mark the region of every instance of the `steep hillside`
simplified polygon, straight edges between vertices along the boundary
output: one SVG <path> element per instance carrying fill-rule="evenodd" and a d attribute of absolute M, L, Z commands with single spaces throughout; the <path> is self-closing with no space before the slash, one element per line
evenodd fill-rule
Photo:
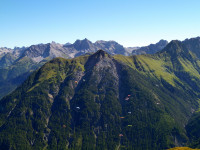
<path fill-rule="evenodd" d="M 19 87 L 11 94 L 3 98 L 0 102 L 0 148 L 5 149 L 94 149 L 134 149 L 141 150 L 148 149 L 157 150 L 166 149 L 177 146 L 183 146 L 189 144 L 191 139 L 185 128 L 187 125 L 188 121 L 199 108 L 200 81 L 199 68 L 200 61 L 195 54 L 188 50 L 186 46 L 179 41 L 171 41 L 163 51 L 154 55 L 126 56 L 118 55 L 112 56 L 104 51 L 100 50 L 92 55 L 86 55 L 71 59 L 56 58 L 46 64 L 36 71 Z"/>

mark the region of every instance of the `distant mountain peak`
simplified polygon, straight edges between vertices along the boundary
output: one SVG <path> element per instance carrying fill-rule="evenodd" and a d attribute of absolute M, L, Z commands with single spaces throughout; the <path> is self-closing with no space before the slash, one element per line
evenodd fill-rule
<path fill-rule="evenodd" d="M 81 41 L 90 41 L 86 38 L 85 38 Z"/>
<path fill-rule="evenodd" d="M 72 44 L 68 42 L 63 45 L 64 46 L 72 45 Z"/>
<path fill-rule="evenodd" d="M 188 39 L 188 38 L 183 41 L 183 42 L 187 41 L 196 40 L 200 40 L 200 36 L 196 37 Z"/>
<path fill-rule="evenodd" d="M 93 43 L 91 41 L 86 38 L 82 40 L 79 39 L 77 40 L 72 44 L 86 43 Z"/>
<path fill-rule="evenodd" d="M 113 44 L 118 44 L 121 45 L 115 41 L 111 40 L 107 41 L 101 40 L 99 40 L 94 43 L 96 44 L 102 44 L 106 43 Z"/>
<path fill-rule="evenodd" d="M 105 43 L 107 41 L 102 40 L 98 40 L 94 43 Z"/>
<path fill-rule="evenodd" d="M 176 48 L 180 47 L 181 43 L 182 45 L 181 41 L 176 40 L 172 40 L 166 47 L 167 48 L 171 47 Z"/>
<path fill-rule="evenodd" d="M 180 48 L 181 44 L 182 45 L 181 41 L 175 40 L 173 40 L 166 46 L 169 47 L 176 49 Z"/>
<path fill-rule="evenodd" d="M 83 50 L 90 49 L 93 45 L 93 43 L 87 39 L 86 38 L 82 40 L 76 40 L 73 45 L 74 45 L 74 48 L 78 50 Z"/>
<path fill-rule="evenodd" d="M 155 44 L 151 44 L 147 46 L 142 47 L 134 49 L 133 49 L 132 53 L 133 55 L 148 54 L 155 54 L 155 53 L 160 51 L 164 48 L 165 48 L 168 43 L 168 41 L 166 40 L 161 39 L 160 41 Z"/>
<path fill-rule="evenodd" d="M 167 53 L 172 57 L 177 57 L 179 55 L 186 57 L 188 57 L 185 55 L 189 55 L 188 50 L 182 42 L 178 40 L 173 40 L 159 53 Z"/>
<path fill-rule="evenodd" d="M 187 48 L 189 50 L 193 52 L 196 56 L 200 58 L 200 37 L 196 37 L 196 38 L 187 39 L 182 42 Z"/>
<path fill-rule="evenodd" d="M 168 43 L 168 41 L 163 39 L 162 39 L 157 43 L 155 44 L 163 45 L 167 45 Z"/>

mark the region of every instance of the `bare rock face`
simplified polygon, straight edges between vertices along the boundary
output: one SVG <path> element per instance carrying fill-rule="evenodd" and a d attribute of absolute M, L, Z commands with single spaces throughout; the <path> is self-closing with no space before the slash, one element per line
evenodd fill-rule
<path fill-rule="evenodd" d="M 8 48 L 4 47 L 5 48 L 0 48 L 0 58 L 4 56 L 5 54 L 10 53 L 19 60 L 22 58 L 26 57 L 31 58 L 34 62 L 38 63 L 46 59 L 51 59 L 56 57 L 69 58 L 73 58 L 82 55 L 90 53 L 94 53 L 100 49 L 102 49 L 108 53 L 112 55 L 120 54 L 125 56 L 141 54 L 152 54 L 162 49 L 166 46 L 167 42 L 168 41 L 162 40 L 155 44 L 152 44 L 146 47 L 136 48 L 126 48 L 114 41 L 105 41 L 101 40 L 94 43 L 85 38 L 86 39 L 80 40 L 76 40 L 72 45 L 71 43 L 61 44 L 54 42 L 45 44 L 41 44 L 33 45 L 29 47 L 21 47 L 23 48 L 16 47 L 13 49 Z"/>
<path fill-rule="evenodd" d="M 112 86 L 118 89 L 119 77 L 117 71 L 116 63 L 115 62 L 113 58 L 106 52 L 102 50 L 99 50 L 94 54 L 90 56 L 86 65 L 85 66 L 87 70 L 91 70 L 92 67 L 93 73 L 92 75 L 96 76 L 96 81 L 94 82 L 98 85 L 105 86 L 105 85 L 109 83 L 107 83 L 103 80 L 108 74 L 112 76 L 113 81 L 114 81 Z"/>
<path fill-rule="evenodd" d="M 74 44 L 73 45 L 75 49 L 79 51 L 84 50 L 90 50 L 92 52 L 93 50 L 93 53 L 96 49 L 92 42 L 87 39 L 83 39 L 85 40 L 76 40 Z"/>
<path fill-rule="evenodd" d="M 76 51 L 75 57 L 78 56 L 88 53 L 93 53 L 99 50 L 100 49 L 102 49 L 108 53 L 112 55 L 118 54 L 127 55 L 125 56 L 129 55 L 129 52 L 125 50 L 127 49 L 125 48 L 121 45 L 114 41 L 97 41 L 94 43 L 93 43 L 87 39 L 83 39 L 85 40 L 80 40 L 74 41 L 76 42 L 70 45 L 65 46 L 66 49 L 73 50 L 75 53 Z"/>
<path fill-rule="evenodd" d="M 26 48 L 27 47 L 16 47 L 13 49 L 5 47 L 1 47 L 0 50 L 0 58 L 7 54 L 14 55 L 12 56 L 17 57 L 21 56 L 21 55 L 24 51 Z"/>
<path fill-rule="evenodd" d="M 43 44 L 33 45 L 26 49 L 21 56 L 21 58 L 24 57 L 28 57 L 35 61 L 35 62 L 39 62 L 47 58 L 63 57 L 64 58 L 72 58 L 89 53 L 93 53 L 101 49 L 105 50 L 108 53 L 112 55 L 119 54 L 126 55 L 126 56 L 130 54 L 123 46 L 114 41 L 98 41 L 94 43 L 93 43 L 87 39 L 83 39 L 85 40 L 77 40 L 72 44 L 68 43 L 63 45 L 58 43 L 52 42 L 53 43 Z"/>
<path fill-rule="evenodd" d="M 121 45 L 114 41 L 98 41 L 94 43 L 99 49 L 103 49 L 104 50 L 110 54 L 114 55 L 117 54 L 121 54 L 127 56 L 129 55 L 128 51 Z"/>
<path fill-rule="evenodd" d="M 33 59 L 34 61 L 39 62 L 46 58 L 52 58 L 59 57 L 68 58 L 67 53 L 66 54 L 64 47 L 63 49 L 63 45 L 53 42 L 51 43 L 45 44 L 33 45 L 25 50 L 25 51 L 22 56 L 23 57 L 28 57 Z"/>
<path fill-rule="evenodd" d="M 8 53 L 12 53 L 14 51 L 11 49 L 6 47 L 2 47 L 1 49 L 0 47 L 0 56 L 2 56 Z"/>
<path fill-rule="evenodd" d="M 49 55 L 49 48 L 50 48 L 49 44 L 45 45 L 47 44 L 41 44 L 37 45 L 33 45 L 26 49 L 22 56 L 22 57 L 26 57 L 24 56 L 31 58 L 36 61 L 39 62 L 41 59 L 46 57 Z M 40 59 L 38 58 L 42 58 Z"/>

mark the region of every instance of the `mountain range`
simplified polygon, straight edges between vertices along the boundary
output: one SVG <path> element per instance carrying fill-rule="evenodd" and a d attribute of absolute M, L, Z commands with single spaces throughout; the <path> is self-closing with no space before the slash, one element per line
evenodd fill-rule
<path fill-rule="evenodd" d="M 33 45 L 29 47 L 21 47 L 23 48 L 15 47 L 14 49 L 6 48 L 0 48 L 0 98 L 6 95 L 12 91 L 24 81 L 30 73 L 42 66 L 46 62 L 52 59 L 57 57 L 68 58 L 73 58 L 78 56 L 96 52 L 97 50 L 102 49 L 108 53 L 112 55 L 121 54 L 127 56 L 132 54 L 132 48 L 126 48 L 114 41 L 97 41 L 93 43 L 87 39 L 82 40 L 77 40 L 72 44 L 68 43 L 64 44 L 55 43 L 55 42 L 44 44 Z M 158 51 L 166 45 L 159 46 L 162 44 L 155 44 L 154 48 Z M 140 52 L 144 53 L 144 50 Z M 139 54 L 140 49 L 137 54 Z M 147 53 L 151 51 L 147 51 Z"/>
<path fill-rule="evenodd" d="M 0 149 L 46 149 L 50 150 L 57 149 L 98 149 L 116 149 L 161 150 L 179 146 L 188 146 L 194 148 L 200 148 L 200 128 L 199 124 L 200 120 L 199 104 L 200 92 L 200 37 L 182 41 L 174 40 L 167 44 L 165 48 L 154 54 L 136 55 L 132 56 L 116 55 L 112 55 L 105 51 L 101 50 L 91 54 L 86 54 L 72 59 L 56 58 L 46 63 L 40 68 L 36 70 L 14 91 L 0 100 Z M 38 57 L 37 52 L 33 56 L 34 58 Z M 25 49 L 24 53 L 28 55 Z M 43 55 L 45 58 L 45 49 Z"/>
<path fill-rule="evenodd" d="M 148 54 L 153 54 L 163 49 L 168 43 L 166 40 L 160 40 L 158 43 L 154 44 L 150 44 L 149 46 L 139 47 L 125 47 L 121 45 L 114 41 L 106 41 L 100 40 L 93 43 L 87 39 L 86 38 L 83 40 L 77 40 L 72 44 L 68 43 L 64 44 L 60 44 L 55 42 L 44 44 L 33 45 L 29 47 L 21 47 L 23 48 L 16 47 L 13 49 L 8 48 L 4 47 L 0 48 L 0 57 L 2 57 L 6 55 L 7 54 L 11 55 L 17 59 L 25 56 L 28 57 L 37 62 L 39 62 L 46 58 L 53 58 L 57 57 L 72 58 L 88 53 L 93 53 L 100 49 L 104 50 L 108 53 L 112 55 L 120 54 L 123 55 L 127 56 L 131 55 Z"/>

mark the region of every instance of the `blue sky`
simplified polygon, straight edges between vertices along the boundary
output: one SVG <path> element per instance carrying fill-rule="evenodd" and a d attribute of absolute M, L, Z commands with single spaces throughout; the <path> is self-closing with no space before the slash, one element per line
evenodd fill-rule
<path fill-rule="evenodd" d="M 151 43 L 155 43 L 161 39 L 171 40 L 176 39 L 182 40 L 193 37 L 200 36 L 200 1 L 198 0 L 0 0 L 0 47 L 29 46 L 33 44 L 46 43 L 53 41 L 60 43 L 73 42 L 77 39 L 82 39 L 87 38 L 93 42 L 97 40 L 114 40 L 125 46 L 138 46 L 147 45 Z"/>

